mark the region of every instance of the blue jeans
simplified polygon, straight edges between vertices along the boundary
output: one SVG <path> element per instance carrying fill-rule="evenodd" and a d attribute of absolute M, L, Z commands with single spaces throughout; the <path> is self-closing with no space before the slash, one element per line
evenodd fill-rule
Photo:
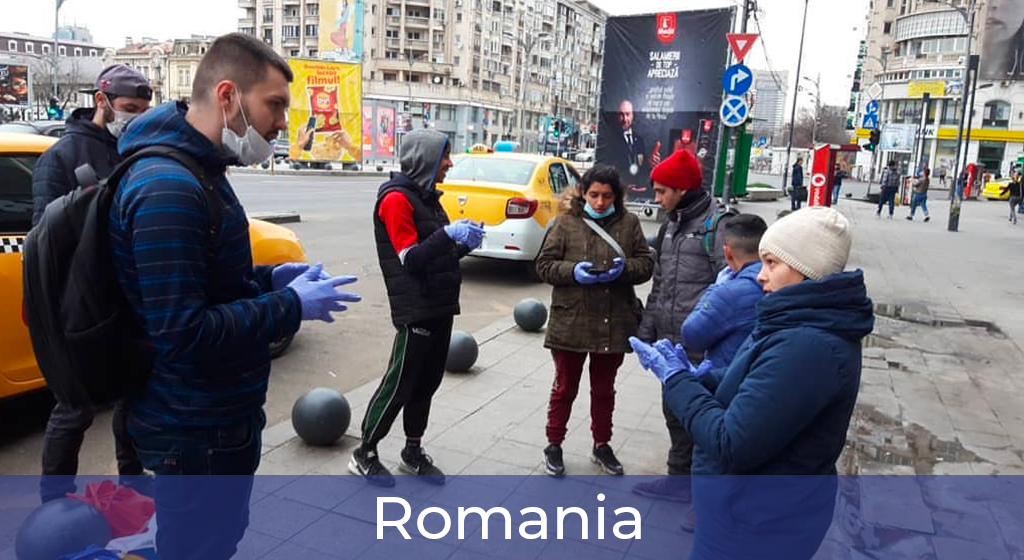
<path fill-rule="evenodd" d="M 929 213 L 927 207 L 927 193 L 913 193 L 911 200 L 910 216 L 913 217 L 915 213 L 916 208 L 920 206 L 925 216 L 927 217 Z"/>
<path fill-rule="evenodd" d="M 229 560 L 235 553 L 248 525 L 250 497 L 253 485 L 253 476 L 260 461 L 261 447 L 261 432 L 265 424 L 265 415 L 261 411 L 248 422 L 223 426 L 181 428 L 176 430 L 154 430 L 133 423 L 130 427 L 143 466 L 157 474 L 154 497 L 159 524 L 156 544 L 162 560 Z"/>
<path fill-rule="evenodd" d="M 889 209 L 889 215 L 892 216 L 894 212 L 895 199 L 898 189 L 895 187 L 883 187 L 880 194 L 876 214 L 881 214 L 884 205 L 888 203 Z"/>
<path fill-rule="evenodd" d="M 798 210 L 801 208 L 803 200 L 802 192 L 803 188 L 802 186 L 792 186 L 790 190 L 791 204 L 791 210 L 794 211 Z"/>
<path fill-rule="evenodd" d="M 835 184 L 833 190 L 833 198 L 832 202 L 834 206 L 838 201 L 840 197 L 841 186 L 843 186 L 840 184 Z"/>

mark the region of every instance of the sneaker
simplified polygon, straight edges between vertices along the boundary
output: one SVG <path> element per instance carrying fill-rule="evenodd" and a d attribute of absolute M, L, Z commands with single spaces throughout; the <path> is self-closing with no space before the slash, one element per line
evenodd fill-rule
<path fill-rule="evenodd" d="M 906 220 L 911 221 L 913 221 L 913 216 L 908 216 L 907 215 Z"/>
<path fill-rule="evenodd" d="M 376 486 L 385 487 L 392 487 L 396 484 L 394 477 L 390 472 L 380 461 L 376 450 L 364 450 L 360 445 L 353 453 L 348 466 L 348 470 L 353 474 L 361 476 L 369 483 Z"/>
<path fill-rule="evenodd" d="M 552 476 L 560 477 L 565 475 L 565 468 L 561 446 L 556 444 L 551 444 L 544 449 L 545 461 L 545 468 L 548 474 Z"/>
<path fill-rule="evenodd" d="M 593 449 L 591 458 L 594 463 L 598 464 L 603 471 L 611 475 L 623 475 L 624 472 L 623 467 L 614 454 L 610 446 L 606 443 L 598 446 Z"/>
<path fill-rule="evenodd" d="M 931 221 L 929 216 L 925 216 L 924 220 L 922 221 L 927 222 Z"/>
<path fill-rule="evenodd" d="M 683 519 L 680 524 L 680 529 L 687 533 L 693 534 L 696 527 L 696 521 L 695 508 L 691 506 L 685 514 L 684 513 Z"/>
<path fill-rule="evenodd" d="M 401 462 L 398 469 L 408 474 L 421 476 L 425 481 L 439 486 L 445 484 L 446 478 L 443 472 L 433 464 L 433 459 L 423 451 L 421 447 L 413 448 L 406 447 L 401 453 Z"/>
<path fill-rule="evenodd" d="M 876 217 L 880 218 L 881 216 L 881 211 L 879 210 L 880 211 L 876 211 Z"/>
<path fill-rule="evenodd" d="M 677 475 L 661 477 L 651 481 L 639 483 L 633 486 L 632 491 L 636 494 L 655 499 L 686 503 L 691 502 L 690 477 Z"/>
<path fill-rule="evenodd" d="M 889 214 L 888 217 L 889 220 L 892 220 L 893 219 L 893 215 L 891 214 Z"/>

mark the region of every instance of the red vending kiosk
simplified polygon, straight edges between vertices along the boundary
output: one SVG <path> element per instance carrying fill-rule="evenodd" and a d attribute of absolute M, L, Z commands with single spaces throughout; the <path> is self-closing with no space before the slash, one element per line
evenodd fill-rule
<path fill-rule="evenodd" d="M 861 149 L 856 145 L 821 144 L 814 149 L 812 171 L 809 181 L 808 200 L 808 206 L 831 206 L 835 164 L 838 154 L 842 152 L 857 152 Z"/>

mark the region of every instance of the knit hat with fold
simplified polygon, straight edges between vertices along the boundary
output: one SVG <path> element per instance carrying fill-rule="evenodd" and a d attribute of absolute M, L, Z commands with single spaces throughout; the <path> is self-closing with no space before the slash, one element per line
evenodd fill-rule
<path fill-rule="evenodd" d="M 814 280 L 843 272 L 847 264 L 851 247 L 852 239 L 848 220 L 840 213 L 833 208 L 822 206 L 814 206 L 799 210 L 780 219 L 771 225 L 763 235 L 759 247 L 759 254 L 770 253 L 808 278 Z"/>
<path fill-rule="evenodd" d="M 685 150 L 678 150 L 662 161 L 652 169 L 650 176 L 651 180 L 667 187 L 684 191 L 698 189 L 702 184 L 702 171 L 700 163 L 693 154 Z"/>

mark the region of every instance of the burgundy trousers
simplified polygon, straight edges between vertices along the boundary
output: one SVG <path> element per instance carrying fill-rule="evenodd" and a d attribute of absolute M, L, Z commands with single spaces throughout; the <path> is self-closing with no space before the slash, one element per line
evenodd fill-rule
<path fill-rule="evenodd" d="M 548 420 L 546 430 L 549 443 L 561 444 L 564 440 L 573 403 L 577 395 L 587 354 L 555 349 L 552 353 L 556 368 L 556 373 L 551 392 L 548 411 Z M 601 354 L 591 353 L 589 362 L 591 395 L 591 431 L 595 442 L 610 442 L 612 435 L 612 418 L 614 407 L 614 382 L 617 371 L 624 359 L 624 354 Z"/>

